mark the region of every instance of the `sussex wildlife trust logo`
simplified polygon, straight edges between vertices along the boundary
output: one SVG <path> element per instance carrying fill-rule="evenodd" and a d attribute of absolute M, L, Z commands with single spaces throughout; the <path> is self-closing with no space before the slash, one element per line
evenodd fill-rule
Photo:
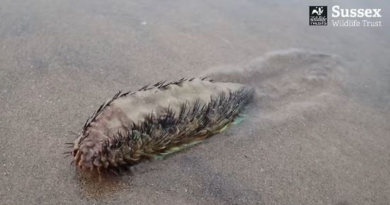
<path fill-rule="evenodd" d="M 314 26 L 327 26 L 327 6 L 309 6 L 309 25 Z"/>

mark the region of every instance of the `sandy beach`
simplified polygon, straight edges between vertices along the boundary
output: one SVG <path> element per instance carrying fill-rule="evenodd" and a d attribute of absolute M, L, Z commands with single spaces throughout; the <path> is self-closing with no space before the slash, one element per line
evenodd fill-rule
<path fill-rule="evenodd" d="M 325 204 L 344 205 L 367 204 L 390 204 L 390 17 L 390 3 L 362 1 L 329 1 L 325 5 L 355 8 L 382 8 L 382 27 L 341 27 L 308 25 L 308 6 L 325 3 L 298 0 L 277 2 L 248 0 L 244 1 L 177 1 L 29 0 L 5 0 L 0 3 L 0 154 L 0 204 L 281 204 Z M 119 90 L 136 90 L 145 85 L 163 80 L 176 80 L 189 77 L 208 76 L 216 81 L 243 83 L 255 88 L 256 94 L 254 101 L 245 112 L 245 120 L 199 145 L 161 160 L 143 165 L 132 175 L 104 178 L 100 181 L 79 171 L 70 165 L 71 159 L 62 154 L 68 150 L 64 143 L 74 141 L 76 137 L 68 132 L 79 132 L 87 119 L 104 101 L 110 98 Z"/>

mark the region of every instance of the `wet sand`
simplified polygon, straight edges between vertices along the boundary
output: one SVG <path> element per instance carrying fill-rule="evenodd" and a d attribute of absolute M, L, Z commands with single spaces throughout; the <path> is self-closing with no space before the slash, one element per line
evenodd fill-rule
<path fill-rule="evenodd" d="M 168 2 L 150 1 L 63 1 L 35 0 L 31 1 L 5 0 L 0 5 L 0 128 L 0 147 L 2 151 L 0 158 L 0 204 L 335 204 L 339 205 L 358 204 L 390 204 L 390 66 L 388 58 L 390 54 L 389 3 L 370 3 L 351 1 L 329 2 L 327 6 L 336 5 L 353 8 L 382 8 L 382 28 L 366 28 L 308 27 L 307 6 L 315 4 L 301 1 L 287 1 L 283 3 L 248 1 L 172 1 Z M 144 165 L 133 175 L 103 179 L 99 182 L 96 178 L 78 172 L 62 154 L 68 150 L 64 144 L 76 138 L 67 131 L 79 131 L 87 118 L 97 109 L 100 104 L 120 90 L 135 90 L 149 83 L 205 75 L 217 80 L 249 84 L 256 89 L 256 99 L 247 110 L 245 121 L 195 147 L 162 160 Z"/>

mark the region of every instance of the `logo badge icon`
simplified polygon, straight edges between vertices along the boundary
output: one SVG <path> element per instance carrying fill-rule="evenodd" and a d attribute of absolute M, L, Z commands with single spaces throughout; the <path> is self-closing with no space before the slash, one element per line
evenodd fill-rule
<path fill-rule="evenodd" d="M 327 6 L 309 6 L 309 25 L 312 26 L 327 26 Z"/>

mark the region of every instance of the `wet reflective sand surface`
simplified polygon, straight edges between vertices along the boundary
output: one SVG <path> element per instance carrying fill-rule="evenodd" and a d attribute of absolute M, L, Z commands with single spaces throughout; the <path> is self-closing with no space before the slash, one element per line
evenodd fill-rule
<path fill-rule="evenodd" d="M 0 135 L 0 185 L 0 204 L 339 204 L 390 204 L 390 198 L 390 103 L 390 73 L 389 8 L 389 3 L 368 3 L 352 1 L 329 2 L 328 6 L 339 4 L 343 7 L 358 8 L 382 8 L 382 27 L 308 27 L 308 2 L 290 0 L 283 3 L 248 1 L 171 1 L 167 2 L 151 1 L 34 0 L 30 1 L 6 0 L 1 2 L 0 11 Z M 67 131 L 79 131 L 88 117 L 97 109 L 100 104 L 120 90 L 135 90 L 149 83 L 208 75 L 216 80 L 248 84 L 256 89 L 256 99 L 246 111 L 244 122 L 190 149 L 162 160 L 142 165 L 134 174 L 120 177 L 99 178 L 79 171 L 69 164 L 72 159 L 63 157 L 63 152 L 69 151 L 64 144 L 76 138 Z"/>

